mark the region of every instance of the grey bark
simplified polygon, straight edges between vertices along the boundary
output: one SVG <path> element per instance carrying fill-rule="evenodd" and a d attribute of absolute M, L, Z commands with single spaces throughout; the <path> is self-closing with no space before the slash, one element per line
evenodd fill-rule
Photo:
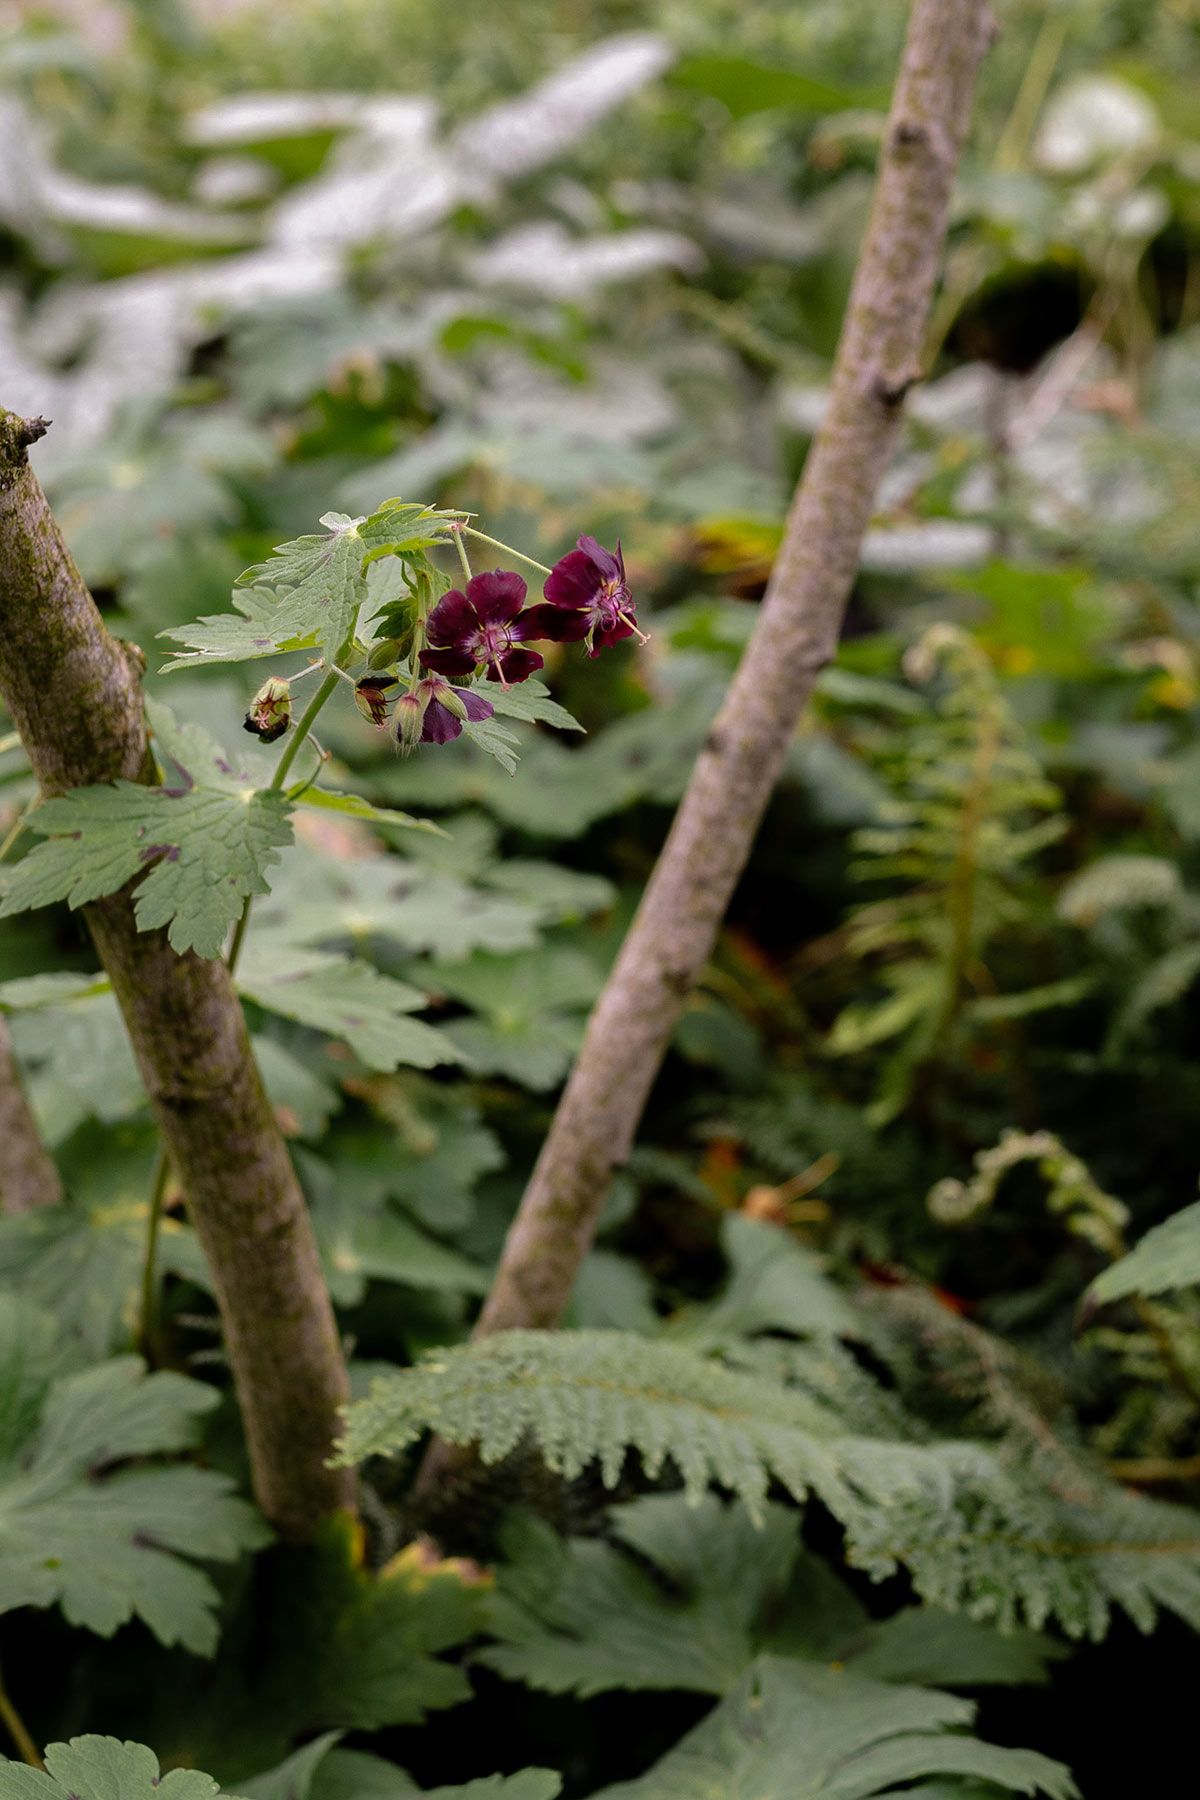
<path fill-rule="evenodd" d="M 83 909 L 122 1013 L 147 1092 L 212 1273 L 249 1449 L 255 1493 L 264 1512 L 285 1538 L 303 1540 L 328 1513 L 354 1504 L 353 1475 L 325 1467 L 348 1388 L 344 1359 L 307 1209 L 250 1049 L 244 1017 L 224 964 L 172 951 L 162 930 L 137 931 L 129 888 Z M 13 717 L 44 795 L 121 778 L 144 781 L 155 779 L 142 713 L 139 652 L 110 636 L 62 539 L 25 452 L 46 427 L 0 411 L 0 693 Z"/>
<path fill-rule="evenodd" d="M 43 1144 L 21 1083 L 7 1027 L 0 1016 L 0 1212 L 11 1214 L 57 1203 L 64 1195 L 55 1164 Z"/>
<path fill-rule="evenodd" d="M 976 72 L 993 28 L 984 0 L 915 0 L 880 161 L 873 207 L 859 259 L 834 370 L 828 412 L 810 450 L 758 623 L 698 761 L 661 856 L 601 998 L 508 1238 L 475 1334 L 557 1324 L 593 1236 L 612 1170 L 627 1158 L 643 1109 L 684 1002 L 711 954 L 718 929 L 817 674 L 832 660 L 876 490 L 892 453 L 905 394 L 919 374 L 918 358 L 939 267 L 954 173 L 966 132 Z"/>

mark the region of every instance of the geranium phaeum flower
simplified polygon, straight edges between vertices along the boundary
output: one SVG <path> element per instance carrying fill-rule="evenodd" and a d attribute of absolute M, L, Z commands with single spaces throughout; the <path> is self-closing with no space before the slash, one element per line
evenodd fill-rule
<path fill-rule="evenodd" d="M 415 690 L 402 694 L 396 704 L 392 726 L 401 753 L 408 754 L 420 743 L 446 743 L 460 736 L 464 721 L 477 721 L 494 716 L 492 703 L 474 690 L 454 687 L 441 676 L 434 673 L 421 680 Z"/>
<path fill-rule="evenodd" d="M 516 573 L 499 570 L 471 577 L 464 591 L 452 590 L 445 594 L 430 614 L 426 626 L 427 648 L 420 651 L 420 663 L 426 668 L 448 677 L 468 677 L 479 664 L 485 666 L 488 679 L 506 686 L 522 681 L 543 665 L 543 657 L 523 647 L 524 639 L 544 634 L 528 627 L 529 614 L 521 614 L 527 591 L 525 581 Z"/>
<path fill-rule="evenodd" d="M 635 605 L 627 582 L 620 542 L 613 554 L 588 535 L 579 537 L 576 549 L 559 559 L 544 584 L 545 601 L 524 615 L 528 636 L 559 642 L 587 641 L 590 656 L 598 655 L 600 647 L 614 644 L 632 635 L 645 642 L 645 635 L 639 631 L 634 620 Z"/>
<path fill-rule="evenodd" d="M 473 690 L 454 687 L 440 676 L 434 675 L 422 680 L 417 690 L 427 701 L 421 737 L 421 743 L 445 743 L 461 735 L 463 721 L 479 721 L 493 716 L 494 710 L 491 702 Z"/>

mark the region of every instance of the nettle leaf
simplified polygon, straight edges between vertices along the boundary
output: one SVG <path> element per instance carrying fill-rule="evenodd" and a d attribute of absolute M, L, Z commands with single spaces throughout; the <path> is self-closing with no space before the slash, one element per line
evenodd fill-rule
<path fill-rule="evenodd" d="M 368 1067 L 390 1072 L 402 1063 L 419 1069 L 462 1062 L 465 1056 L 441 1031 L 408 1016 L 428 1003 L 423 992 L 381 973 L 368 963 L 324 952 L 252 942 L 237 970 L 236 984 L 240 992 L 267 1010 L 345 1041 Z"/>
<path fill-rule="evenodd" d="M 732 1693 L 646 1775 L 602 1789 L 595 1800 L 810 1800 L 868 1800 L 926 1775 L 969 1775 L 1024 1795 L 1045 1794 L 1053 1800 L 1072 1800 L 1079 1793 L 1066 1767 L 1036 1752 L 996 1747 L 964 1734 L 975 1709 L 967 1702 L 940 1693 L 877 1683 L 848 1672 L 763 1656 Z"/>
<path fill-rule="evenodd" d="M 1200 1283 L 1200 1206 L 1200 1201 L 1184 1208 L 1147 1232 L 1132 1251 L 1096 1278 L 1089 1289 L 1090 1298 L 1101 1305 L 1131 1294 L 1153 1295 L 1172 1289 Z"/>
<path fill-rule="evenodd" d="M 219 1793 L 218 1784 L 209 1776 L 195 1769 L 175 1768 L 161 1775 L 157 1756 L 143 1744 L 90 1734 L 46 1746 L 44 1772 L 0 1757 L 0 1800 L 213 1800 Z"/>
<path fill-rule="evenodd" d="M 740 1678 L 760 1645 L 767 1611 L 783 1598 L 799 1548 L 799 1514 L 779 1506 L 767 1506 L 763 1529 L 756 1529 L 745 1510 L 708 1495 L 695 1507 L 679 1495 L 655 1495 L 613 1509 L 609 1519 L 616 1544 L 597 1538 L 560 1539 L 547 1523 L 524 1515 L 506 1525 L 489 1630 L 504 1642 L 481 1652 L 478 1659 L 505 1676 L 551 1692 L 590 1695 L 617 1688 L 685 1689 L 722 1694 Z M 641 1558 L 662 1572 L 657 1580 Z"/>
<path fill-rule="evenodd" d="M 212 1655 L 217 1642 L 216 1591 L 206 1576 L 183 1557 L 229 1562 L 270 1537 L 254 1509 L 233 1494 L 229 1478 L 198 1467 L 146 1466 L 141 1460 L 188 1448 L 196 1439 L 199 1419 L 219 1403 L 217 1391 L 170 1371 L 147 1375 L 140 1358 L 125 1356 L 75 1374 L 61 1375 L 46 1316 L 16 1297 L 0 1295 L 0 1391 L 19 1390 L 22 1403 L 0 1409 L 0 1609 L 59 1604 L 68 1621 L 107 1637 L 136 1615 L 166 1644 L 180 1643 L 199 1655 Z"/>
<path fill-rule="evenodd" d="M 118 890 L 137 875 L 144 875 L 134 898 L 139 930 L 166 925 L 172 948 L 216 958 L 248 895 L 268 892 L 264 870 L 277 860 L 278 849 L 292 840 L 287 801 L 281 793 L 259 789 L 234 771 L 217 745 L 198 726 L 179 728 L 166 708 L 148 701 L 147 714 L 168 778 L 162 787 L 145 787 L 126 781 L 78 790 L 42 804 L 28 823 L 44 839 L 18 867 L 0 906 L 0 917 L 65 899 L 72 909 Z"/>

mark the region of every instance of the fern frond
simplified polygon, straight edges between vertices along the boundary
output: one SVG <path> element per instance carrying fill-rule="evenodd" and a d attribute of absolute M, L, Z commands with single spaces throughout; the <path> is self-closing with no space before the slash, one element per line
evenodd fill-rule
<path fill-rule="evenodd" d="M 551 1469 L 571 1479 L 597 1459 L 606 1485 L 615 1485 L 629 1449 L 638 1449 L 651 1479 L 670 1461 L 678 1469 L 689 1497 L 698 1500 L 713 1481 L 739 1496 L 758 1521 L 772 1476 L 799 1500 L 814 1491 L 844 1523 L 906 1494 L 931 1513 L 944 1511 L 953 1493 L 956 1460 L 975 1458 L 972 1445 L 912 1446 L 846 1434 L 836 1414 L 808 1394 L 764 1379 L 732 1371 L 690 1349 L 615 1331 L 552 1332 L 514 1331 L 434 1354 L 416 1367 L 376 1379 L 367 1398 L 350 1408 L 339 1458 L 346 1463 L 400 1450 L 430 1429 L 453 1444 L 475 1443 L 485 1464 L 499 1461 L 530 1437 Z"/>
<path fill-rule="evenodd" d="M 1055 1619 L 1069 1635 L 1101 1637 L 1113 1607 L 1121 1607 L 1145 1630 L 1164 1606 L 1200 1628 L 1200 1514 L 1129 1495 L 1067 1444 L 1049 1443 L 1032 1407 L 1015 1395 L 1018 1416 L 1000 1421 L 1010 1433 L 997 1443 L 937 1440 L 920 1443 L 850 1433 L 825 1401 L 765 1374 L 738 1373 L 687 1348 L 617 1332 L 542 1333 L 523 1330 L 438 1352 L 416 1367 L 377 1379 L 368 1398 L 351 1407 L 338 1457 L 346 1463 L 395 1452 L 432 1430 L 456 1444 L 475 1443 L 484 1463 L 497 1462 L 526 1440 L 536 1444 L 549 1467 L 571 1479 L 597 1459 L 606 1484 L 615 1485 L 629 1449 L 639 1450 L 651 1478 L 670 1461 L 693 1501 L 714 1481 L 740 1497 L 759 1521 L 772 1478 L 798 1500 L 815 1493 L 845 1528 L 848 1559 L 879 1580 L 906 1566 L 924 1600 L 1011 1628 L 1023 1620 L 1036 1627 Z"/>

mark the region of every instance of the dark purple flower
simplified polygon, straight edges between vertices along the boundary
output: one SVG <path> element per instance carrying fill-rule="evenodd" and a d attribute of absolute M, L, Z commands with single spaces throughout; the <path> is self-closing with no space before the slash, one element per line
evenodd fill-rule
<path fill-rule="evenodd" d="M 493 716 L 494 710 L 491 702 L 473 690 L 453 687 L 439 675 L 433 675 L 421 681 L 417 694 L 428 697 L 421 739 L 423 743 L 443 743 L 453 740 L 461 734 L 463 721 L 479 721 Z"/>
<path fill-rule="evenodd" d="M 401 695 L 393 712 L 393 729 L 399 750 L 407 755 L 421 743 L 445 744 L 461 735 L 464 721 L 477 721 L 492 717 L 494 710 L 492 703 L 474 690 L 457 688 L 434 673 L 421 680 L 415 690 Z"/>
<path fill-rule="evenodd" d="M 613 554 L 588 535 L 579 537 L 576 549 L 559 559 L 544 584 L 545 602 L 530 609 L 522 618 L 527 636 L 559 642 L 587 641 L 590 656 L 597 655 L 600 647 L 612 645 L 632 635 L 645 642 L 645 635 L 639 631 L 634 618 L 635 605 L 627 582 L 620 542 Z"/>
<path fill-rule="evenodd" d="M 543 634 L 529 627 L 530 614 L 521 614 L 527 591 L 523 578 L 512 572 L 499 570 L 471 577 L 464 591 L 452 590 L 445 594 L 430 614 L 425 628 L 429 647 L 420 651 L 420 663 L 426 668 L 448 677 L 469 677 L 478 665 L 485 665 L 488 678 L 506 686 L 522 681 L 543 665 L 543 657 L 522 647 L 522 640 Z"/>

